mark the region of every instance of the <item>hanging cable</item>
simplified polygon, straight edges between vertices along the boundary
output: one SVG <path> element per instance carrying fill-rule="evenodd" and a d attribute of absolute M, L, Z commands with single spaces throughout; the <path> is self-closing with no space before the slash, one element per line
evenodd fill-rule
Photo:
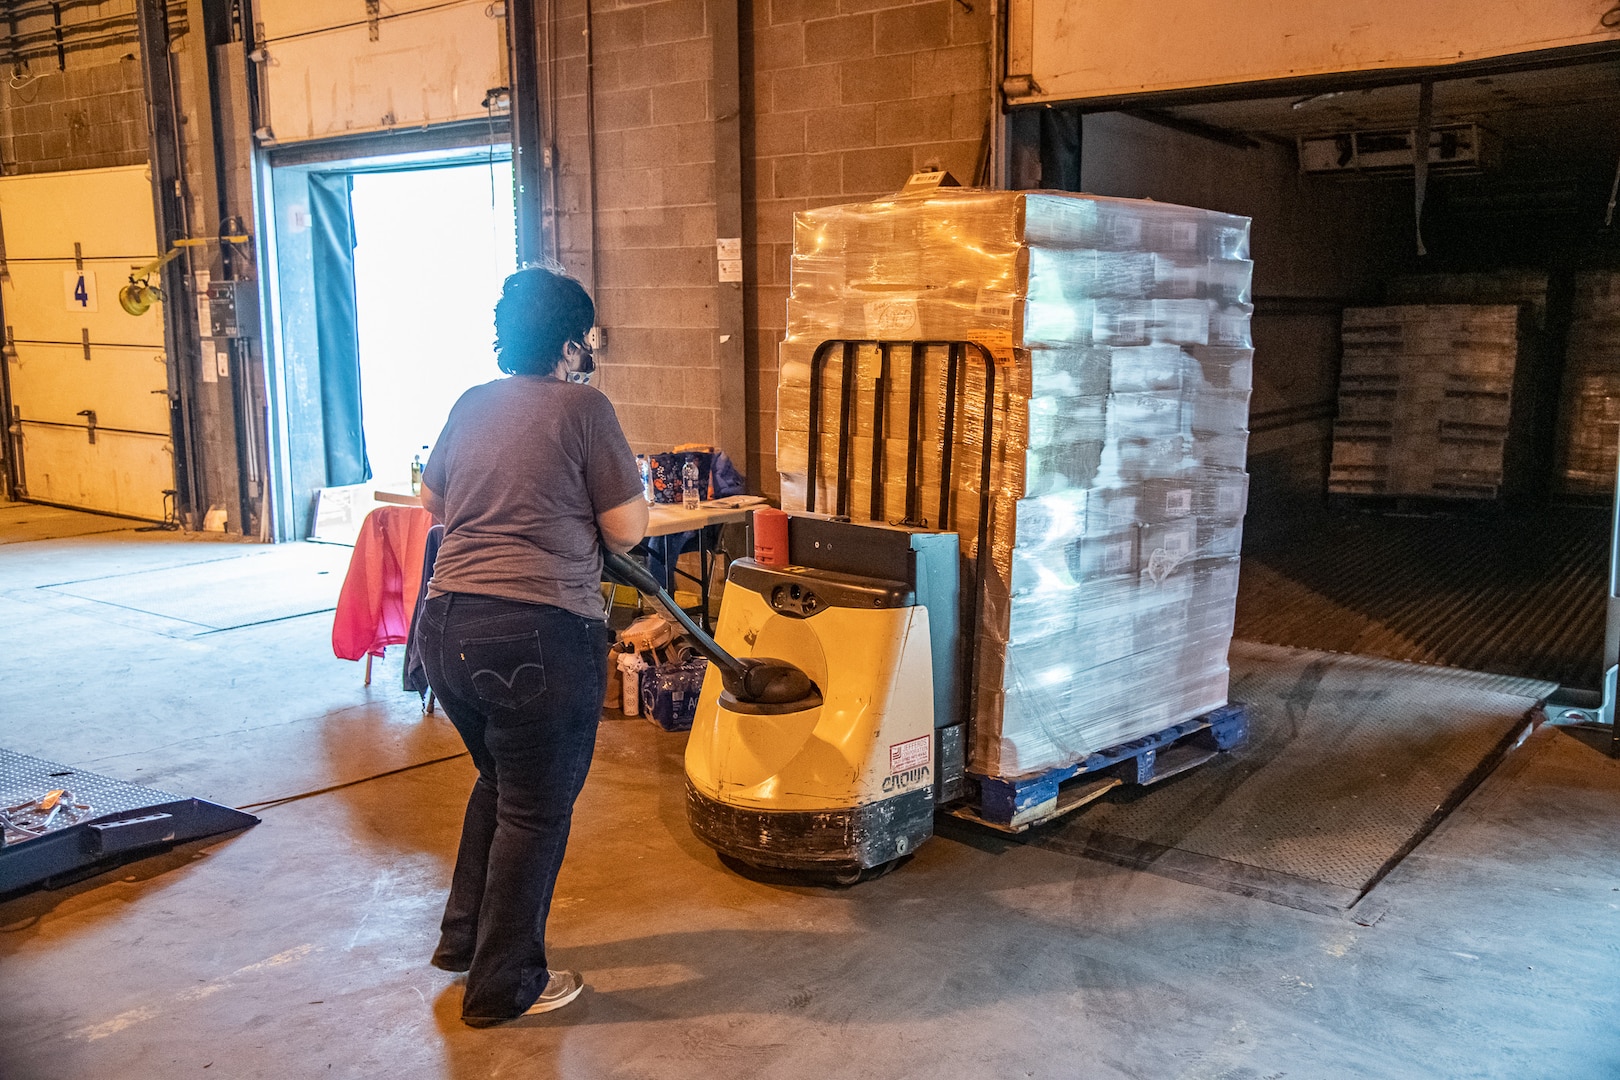
<path fill-rule="evenodd" d="M 1429 174 L 1429 146 L 1433 115 L 1433 80 L 1425 79 L 1418 84 L 1420 92 L 1417 125 L 1413 140 L 1414 148 L 1414 222 L 1416 230 L 1416 248 L 1419 257 L 1427 254 L 1422 234 L 1422 219 Z"/>
<path fill-rule="evenodd" d="M 495 240 L 494 232 L 496 225 L 497 192 L 495 170 L 496 157 L 495 148 L 495 99 L 496 91 L 492 90 L 485 97 L 483 103 L 486 109 L 489 141 L 487 163 L 490 191 L 490 201 L 491 215 L 490 219 L 491 239 Z M 511 268 L 504 267 L 503 273 Z"/>
<path fill-rule="evenodd" d="M 1617 162 L 1617 169 L 1607 204 L 1603 227 L 1607 229 L 1612 227 L 1617 202 L 1620 198 L 1620 162 Z"/>

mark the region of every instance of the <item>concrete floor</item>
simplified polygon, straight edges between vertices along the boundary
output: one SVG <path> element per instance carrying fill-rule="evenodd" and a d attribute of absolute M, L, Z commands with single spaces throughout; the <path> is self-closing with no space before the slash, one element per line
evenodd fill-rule
<path fill-rule="evenodd" d="M 931 841 L 898 873 L 843 891 L 750 880 L 722 867 L 685 827 L 680 784 L 682 739 L 638 719 L 605 722 L 552 918 L 553 962 L 585 971 L 588 990 L 576 1005 L 553 1015 L 477 1032 L 459 1024 L 459 980 L 427 965 L 471 771 L 463 756 L 364 779 L 459 751 L 452 729 L 397 689 L 397 655 L 363 689 L 358 666 L 330 657 L 328 613 L 314 612 L 223 631 L 90 598 L 139 595 L 142 575 L 191 564 L 221 591 L 212 608 L 244 606 L 320 570 L 321 554 L 64 524 L 43 529 L 29 507 L 0 509 L 0 746 L 239 806 L 361 781 L 261 810 L 263 824 L 236 836 L 194 844 L 55 892 L 33 893 L 0 906 L 0 1078 L 290 1077 L 1185 1078 L 1620 1077 L 1620 769 L 1591 734 L 1544 727 L 1375 890 L 1384 913 L 1371 927 L 959 830 Z"/>

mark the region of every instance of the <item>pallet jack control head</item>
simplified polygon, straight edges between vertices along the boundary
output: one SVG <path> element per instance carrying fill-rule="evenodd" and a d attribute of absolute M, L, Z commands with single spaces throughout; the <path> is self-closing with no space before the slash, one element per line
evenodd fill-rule
<path fill-rule="evenodd" d="M 736 670 L 721 666 L 722 682 L 727 692 L 739 702 L 761 705 L 788 705 L 820 698 L 813 682 L 802 670 L 786 662 L 768 658 L 743 658 L 735 660 Z"/>
<path fill-rule="evenodd" d="M 646 568 L 628 556 L 612 552 L 604 552 L 604 570 L 610 578 L 652 597 L 677 621 L 703 654 L 719 668 L 723 685 L 727 693 L 738 702 L 765 707 L 799 705 L 806 707 L 820 703 L 820 695 L 812 680 L 800 669 L 784 661 L 766 658 L 736 658 L 721 647 L 678 606 Z"/>

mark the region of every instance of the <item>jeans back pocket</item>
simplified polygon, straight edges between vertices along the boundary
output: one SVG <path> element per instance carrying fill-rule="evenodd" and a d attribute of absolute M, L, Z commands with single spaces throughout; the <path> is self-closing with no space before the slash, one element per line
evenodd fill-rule
<path fill-rule="evenodd" d="M 539 632 L 531 631 L 521 634 L 465 639 L 460 642 L 460 654 L 473 689 L 481 701 L 492 706 L 511 709 L 521 708 L 545 692 L 547 685 Z"/>

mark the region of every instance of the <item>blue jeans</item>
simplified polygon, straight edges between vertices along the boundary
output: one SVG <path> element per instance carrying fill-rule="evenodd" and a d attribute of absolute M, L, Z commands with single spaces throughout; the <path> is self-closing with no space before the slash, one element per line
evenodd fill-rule
<path fill-rule="evenodd" d="M 492 1023 L 522 1015 L 546 986 L 545 926 L 570 827 L 572 808 L 588 772 L 606 688 L 607 624 L 554 607 L 466 594 L 449 594 L 428 599 L 417 632 L 429 683 L 465 743 L 479 774 L 468 802 L 452 883 L 433 960 L 437 966 L 468 972 L 462 1018 L 472 1025 Z"/>

